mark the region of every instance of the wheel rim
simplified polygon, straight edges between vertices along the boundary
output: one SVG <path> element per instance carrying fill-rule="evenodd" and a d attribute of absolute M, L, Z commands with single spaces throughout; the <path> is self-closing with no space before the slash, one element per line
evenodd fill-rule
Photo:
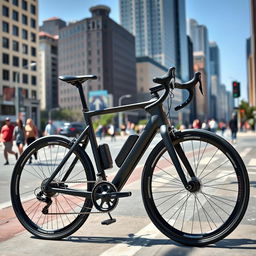
<path fill-rule="evenodd" d="M 48 194 L 40 193 L 45 182 L 67 153 L 69 148 L 66 144 L 59 142 L 48 142 L 41 145 L 34 150 L 27 154 L 21 159 L 16 182 L 15 191 L 17 198 L 18 205 L 16 209 L 20 214 L 21 221 L 33 229 L 39 232 L 49 234 L 63 231 L 84 217 L 85 216 L 78 213 L 82 213 L 90 212 L 92 204 L 91 201 L 84 198 L 56 193 Z M 87 192 L 92 187 L 90 183 L 87 183 L 87 178 L 84 166 L 80 160 L 80 156 L 74 153 L 73 153 L 54 180 L 52 186 L 55 187 L 80 189 Z M 41 200 L 38 200 L 38 194 L 42 194 L 44 198 L 50 198 L 52 202 L 48 210 L 48 214 L 43 213 L 43 209 L 47 204 Z M 78 160 L 69 177 L 65 182 L 61 182 L 67 170 L 71 165 L 76 156 Z M 37 152 L 37 159 L 35 159 L 34 153 Z M 31 156 L 33 159 L 31 164 L 30 162 Z"/>
<path fill-rule="evenodd" d="M 242 206 L 243 197 L 242 192 L 243 181 L 239 178 L 239 172 L 233 160 L 231 160 L 229 154 L 224 154 L 223 149 L 216 148 L 215 143 L 204 138 L 189 137 L 185 137 L 180 141 L 175 142 L 180 143 L 195 173 L 200 184 L 194 191 L 190 191 L 186 190 L 181 182 L 170 158 L 164 147 L 159 153 L 153 165 L 149 198 L 153 204 L 155 219 L 161 219 L 162 229 L 170 231 L 185 238 L 198 240 L 204 238 L 211 237 L 223 231 L 230 222 L 234 221 L 236 211 L 239 211 Z M 189 177 L 186 171 L 185 173 L 187 178 Z"/>

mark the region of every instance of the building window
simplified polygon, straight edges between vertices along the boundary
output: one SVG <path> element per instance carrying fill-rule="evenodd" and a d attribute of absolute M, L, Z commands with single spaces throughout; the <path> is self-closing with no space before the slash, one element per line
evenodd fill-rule
<path fill-rule="evenodd" d="M 22 74 L 22 81 L 24 84 L 28 84 L 28 75 L 26 74 Z"/>
<path fill-rule="evenodd" d="M 27 10 L 27 1 L 26 0 L 22 0 L 22 8 L 23 10 Z"/>
<path fill-rule="evenodd" d="M 36 48 L 35 47 L 31 47 L 31 54 L 32 56 L 36 56 Z"/>
<path fill-rule="evenodd" d="M 9 54 L 3 53 L 2 58 L 2 60 L 3 64 L 7 64 L 8 66 L 9 62 Z"/>
<path fill-rule="evenodd" d="M 32 32 L 31 33 L 31 40 L 32 42 L 36 42 L 36 34 Z"/>
<path fill-rule="evenodd" d="M 31 3 L 30 10 L 32 14 L 36 14 L 36 6 L 32 4 Z"/>
<path fill-rule="evenodd" d="M 37 99 L 37 92 L 34 90 L 32 90 L 31 93 L 31 98 L 33 99 Z"/>
<path fill-rule="evenodd" d="M 13 66 L 18 67 L 19 67 L 19 58 L 17 56 L 13 56 Z"/>
<path fill-rule="evenodd" d="M 23 25 L 27 25 L 28 24 L 28 20 L 26 15 L 22 14 L 22 23 Z"/>
<path fill-rule="evenodd" d="M 31 83 L 32 85 L 36 85 L 37 83 L 37 77 L 36 76 L 32 76 L 31 79 Z"/>
<path fill-rule="evenodd" d="M 15 51 L 19 51 L 19 42 L 14 40 L 13 41 L 13 50 Z"/>
<path fill-rule="evenodd" d="M 13 10 L 12 16 L 13 20 L 18 21 L 19 21 L 19 15 L 17 11 Z"/>
<path fill-rule="evenodd" d="M 19 2 L 18 4 L 19 0 L 12 0 L 13 5 L 18 6 L 19 4 Z"/>
<path fill-rule="evenodd" d="M 19 73 L 15 71 L 13 73 L 13 82 L 19 83 L 20 82 Z"/>
<path fill-rule="evenodd" d="M 2 24 L 2 31 L 4 32 L 9 33 L 9 24 L 7 22 L 3 21 Z"/>
<path fill-rule="evenodd" d="M 3 75 L 3 80 L 9 81 L 9 70 L 4 70 L 3 68 L 2 77 Z"/>
<path fill-rule="evenodd" d="M 22 39 L 23 39 L 27 40 L 28 38 L 28 34 L 27 30 L 23 29 L 22 30 Z"/>
<path fill-rule="evenodd" d="M 24 44 L 22 44 L 22 53 L 24 54 L 28 54 L 28 45 Z"/>
<path fill-rule="evenodd" d="M 4 37 L 3 36 L 2 43 L 2 47 L 5 48 L 9 49 L 9 39 Z"/>
<path fill-rule="evenodd" d="M 27 68 L 28 66 L 28 60 L 26 59 L 22 59 L 22 66 L 23 68 Z"/>
<path fill-rule="evenodd" d="M 2 15 L 6 17 L 9 17 L 9 8 L 5 6 L 3 6 L 2 9 Z"/>
<path fill-rule="evenodd" d="M 32 18 L 31 19 L 31 26 L 32 28 L 36 28 L 36 20 Z"/>
<path fill-rule="evenodd" d="M 12 30 L 13 33 L 12 34 L 16 36 L 19 36 L 19 28 L 17 26 L 13 25 L 13 32 Z"/>

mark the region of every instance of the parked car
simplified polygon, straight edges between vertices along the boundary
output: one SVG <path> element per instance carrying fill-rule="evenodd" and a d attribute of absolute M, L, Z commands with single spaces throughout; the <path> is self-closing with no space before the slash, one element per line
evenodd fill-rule
<path fill-rule="evenodd" d="M 53 121 L 53 125 L 56 127 L 57 133 L 58 135 L 60 132 L 61 128 L 63 128 L 66 122 L 67 124 L 67 121 L 62 121 L 56 120 L 58 121 Z"/>
<path fill-rule="evenodd" d="M 72 122 L 70 123 L 65 123 L 63 127 L 61 128 L 60 129 L 59 134 L 62 135 L 70 137 L 74 137 L 78 138 L 81 133 L 84 129 L 85 125 L 82 123 L 76 122 Z"/>

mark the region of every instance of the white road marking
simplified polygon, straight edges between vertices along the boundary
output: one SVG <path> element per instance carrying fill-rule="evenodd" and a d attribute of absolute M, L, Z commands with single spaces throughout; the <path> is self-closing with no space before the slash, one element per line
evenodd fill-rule
<path fill-rule="evenodd" d="M 248 164 L 248 166 L 256 166 L 256 158 L 253 158 L 253 160 L 252 158 Z"/>
<path fill-rule="evenodd" d="M 156 237 L 160 233 L 155 226 L 151 223 L 150 224 L 146 226 L 140 230 L 136 233 L 134 238 L 132 242 L 126 243 L 122 243 L 112 247 L 100 255 L 101 256 L 112 256 L 116 255 L 123 256 L 131 256 L 138 252 L 141 249 L 150 243 L 150 239 L 152 239 Z"/>
<path fill-rule="evenodd" d="M 241 158 L 244 158 L 252 149 L 252 147 L 247 147 L 249 148 L 246 148 L 241 152 L 240 153 Z"/>

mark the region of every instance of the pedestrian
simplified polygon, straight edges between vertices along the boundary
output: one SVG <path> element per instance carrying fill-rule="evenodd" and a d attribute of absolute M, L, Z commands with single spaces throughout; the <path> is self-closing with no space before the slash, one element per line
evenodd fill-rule
<path fill-rule="evenodd" d="M 219 124 L 219 128 L 221 129 L 222 135 L 223 137 L 224 135 L 224 133 L 226 129 L 226 125 L 224 121 L 221 121 Z"/>
<path fill-rule="evenodd" d="M 52 124 L 52 120 L 49 120 L 48 123 L 45 128 L 44 135 L 46 136 L 51 135 L 55 135 L 57 133 L 57 129 L 53 123 Z"/>
<path fill-rule="evenodd" d="M 108 132 L 111 137 L 111 141 L 116 141 L 115 134 L 115 129 L 113 124 L 110 124 L 108 130 Z"/>
<path fill-rule="evenodd" d="M 8 165 L 9 163 L 8 157 L 8 153 L 11 154 L 15 155 L 16 161 L 18 158 L 18 153 L 17 153 L 12 150 L 13 142 L 13 135 L 14 127 L 11 123 L 10 120 L 11 119 L 7 117 L 5 120 L 5 122 L 6 124 L 2 127 L 1 132 L 1 141 L 3 142 L 4 146 L 4 156 L 6 163 L 5 161 L 4 165 Z"/>
<path fill-rule="evenodd" d="M 229 122 L 229 126 L 231 130 L 231 133 L 232 143 L 236 143 L 237 137 L 238 126 L 237 122 L 237 118 L 236 114 L 232 114 L 232 118 Z"/>
<path fill-rule="evenodd" d="M 216 133 L 218 126 L 218 125 L 214 118 L 212 118 L 209 122 L 209 127 L 210 131 Z"/>
<path fill-rule="evenodd" d="M 99 125 L 96 130 L 96 134 L 100 139 L 101 140 L 102 140 L 103 132 L 103 126 L 101 125 Z"/>
<path fill-rule="evenodd" d="M 28 119 L 27 119 L 25 128 L 25 132 L 27 145 L 29 145 L 36 140 L 37 133 L 37 129 L 33 122 L 34 121 L 30 118 Z M 37 152 L 34 153 L 35 160 L 37 160 Z M 32 158 L 31 156 L 29 163 L 29 164 L 32 163 Z"/>
<path fill-rule="evenodd" d="M 16 143 L 20 156 L 23 152 L 23 150 L 25 143 L 25 129 L 23 125 L 23 123 L 21 119 L 17 119 L 16 124 L 18 125 L 14 128 L 13 137 L 16 141 Z"/>
<path fill-rule="evenodd" d="M 195 119 L 193 122 L 192 127 L 195 129 L 200 129 L 201 127 L 201 123 L 199 119 Z"/>

